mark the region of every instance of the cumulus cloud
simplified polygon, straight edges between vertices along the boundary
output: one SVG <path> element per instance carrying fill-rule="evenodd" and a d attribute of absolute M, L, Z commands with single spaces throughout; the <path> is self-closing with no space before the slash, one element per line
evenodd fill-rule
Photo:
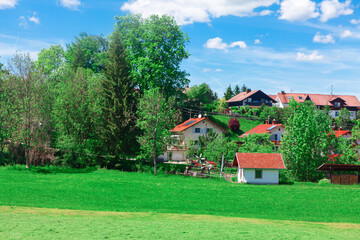
<path fill-rule="evenodd" d="M 360 39 L 360 33 L 358 32 L 353 32 L 349 30 L 344 30 L 340 35 L 341 38 L 351 38 Z"/>
<path fill-rule="evenodd" d="M 325 0 L 319 4 L 322 14 L 320 18 L 320 21 L 325 22 L 329 20 L 330 19 L 339 17 L 341 15 L 349 15 L 353 14 L 353 10 L 350 5 L 351 4 L 351 0 L 346 0 L 346 1 L 342 3 L 337 0 Z"/>
<path fill-rule="evenodd" d="M 233 43 L 228 44 L 223 42 L 221 38 L 217 37 L 215 38 L 209 39 L 203 46 L 206 48 L 215 49 L 226 50 L 229 48 L 233 48 L 237 46 L 240 48 L 246 48 L 247 46 L 245 42 L 241 41 L 231 42 Z"/>
<path fill-rule="evenodd" d="M 38 18 L 36 12 L 33 12 L 33 16 L 32 16 L 28 18 L 29 20 L 30 21 L 36 24 L 40 24 L 40 21 L 39 16 Z"/>
<path fill-rule="evenodd" d="M 313 51 L 312 53 L 308 55 L 304 53 L 298 52 L 297 55 L 296 60 L 299 61 L 317 61 L 322 60 L 324 56 L 323 55 L 319 55 L 318 52 L 319 51 Z"/>
<path fill-rule="evenodd" d="M 281 19 L 289 21 L 304 21 L 311 18 L 315 18 L 319 16 L 319 14 L 316 10 L 316 3 L 310 0 L 284 0 L 281 2 L 280 9 L 280 15 L 279 19 Z"/>
<path fill-rule="evenodd" d="M 264 10 L 260 12 L 255 12 L 256 9 L 260 7 L 268 7 L 278 2 L 278 0 L 224 0 L 218 1 L 200 0 L 194 1 L 174 0 L 170 1 L 166 0 L 133 0 L 127 2 L 122 5 L 121 10 L 136 14 L 140 14 L 144 17 L 148 17 L 153 14 L 161 15 L 166 14 L 174 17 L 179 25 L 191 24 L 195 22 L 210 22 L 212 18 L 218 18 L 218 17 L 231 15 L 240 17 L 256 15 L 268 15 L 272 12 L 268 10 Z"/>
<path fill-rule="evenodd" d="M 16 5 L 18 1 L 19 0 L 0 0 L 0 9 L 14 8 Z"/>
<path fill-rule="evenodd" d="M 61 5 L 62 6 L 69 9 L 73 10 L 77 10 L 78 8 L 81 4 L 82 3 L 78 0 L 59 0 L 59 1 Z"/>
<path fill-rule="evenodd" d="M 332 34 L 325 35 L 321 35 L 318 31 L 318 34 L 317 32 L 313 39 L 313 42 L 321 43 L 325 44 L 330 43 L 335 43 L 335 41 Z"/>
<path fill-rule="evenodd" d="M 360 24 L 360 19 L 356 20 L 357 19 L 353 19 L 349 22 L 352 24 L 356 24 L 354 25 Z"/>
<path fill-rule="evenodd" d="M 261 43 L 260 39 L 255 39 L 254 42 L 254 44 L 261 44 Z"/>

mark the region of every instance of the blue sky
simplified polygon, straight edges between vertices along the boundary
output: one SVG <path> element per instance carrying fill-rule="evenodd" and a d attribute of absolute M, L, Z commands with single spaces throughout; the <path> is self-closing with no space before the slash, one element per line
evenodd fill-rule
<path fill-rule="evenodd" d="M 93 0 L 0 0 L 0 62 L 5 63 L 16 51 L 29 52 L 34 59 L 42 48 L 46 48 L 53 44 L 64 45 L 72 41 L 75 36 L 84 31 L 93 34 L 102 34 L 106 36 L 112 31 L 114 24 L 114 16 L 130 13 L 138 13 L 146 17 L 152 14 L 171 14 L 191 39 L 187 49 L 192 56 L 181 65 L 190 75 L 191 85 L 207 82 L 221 97 L 229 84 L 233 86 L 246 84 L 251 90 L 260 89 L 269 94 L 275 94 L 283 90 L 289 92 L 330 93 L 332 85 L 334 94 L 346 94 L 360 96 L 360 5 L 358 1 L 344 0 L 320 0 L 316 1 L 306 0 L 192 0 L 133 0 L 129 1 Z"/>

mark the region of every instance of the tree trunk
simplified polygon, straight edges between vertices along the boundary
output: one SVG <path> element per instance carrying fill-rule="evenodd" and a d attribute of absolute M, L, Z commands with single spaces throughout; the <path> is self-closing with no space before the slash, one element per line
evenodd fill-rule
<path fill-rule="evenodd" d="M 26 165 L 26 169 L 29 169 L 29 150 L 27 146 L 26 145 L 25 143 L 25 157 Z"/>

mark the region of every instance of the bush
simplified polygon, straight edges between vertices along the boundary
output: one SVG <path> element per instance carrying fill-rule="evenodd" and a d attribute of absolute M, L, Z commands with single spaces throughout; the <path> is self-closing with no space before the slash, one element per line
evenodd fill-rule
<path fill-rule="evenodd" d="M 280 170 L 279 173 L 279 184 L 288 185 L 292 185 L 294 184 L 294 180 L 289 170 Z"/>
<path fill-rule="evenodd" d="M 228 123 L 228 127 L 229 127 L 231 131 L 235 132 L 239 130 L 240 129 L 240 125 L 239 120 L 235 118 L 231 118 Z"/>
<path fill-rule="evenodd" d="M 330 185 L 330 180 L 325 178 L 320 180 L 319 180 L 318 184 L 321 185 Z"/>

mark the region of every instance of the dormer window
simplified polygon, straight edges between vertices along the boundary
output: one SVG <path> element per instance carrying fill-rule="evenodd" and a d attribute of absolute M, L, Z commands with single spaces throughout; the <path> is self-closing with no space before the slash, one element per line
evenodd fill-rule
<path fill-rule="evenodd" d="M 286 98 L 290 99 L 293 97 L 289 96 Z"/>
<path fill-rule="evenodd" d="M 340 107 L 340 102 L 335 102 L 334 105 L 334 107 Z"/>
<path fill-rule="evenodd" d="M 299 99 L 302 100 L 304 98 L 300 96 L 299 95 Z"/>

